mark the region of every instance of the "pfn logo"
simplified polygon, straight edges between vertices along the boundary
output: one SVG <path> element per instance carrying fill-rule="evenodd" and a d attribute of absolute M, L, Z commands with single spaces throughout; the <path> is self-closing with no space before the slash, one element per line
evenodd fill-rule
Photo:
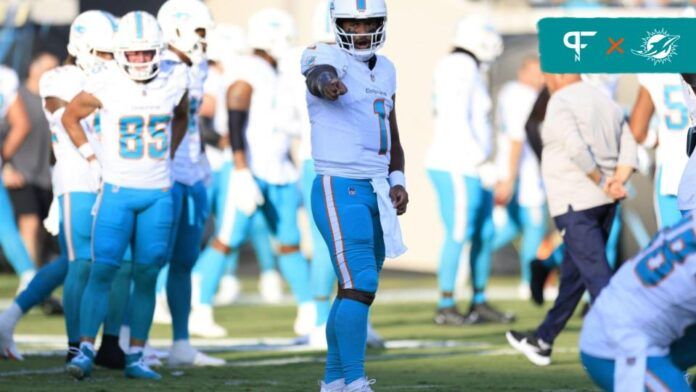
<path fill-rule="evenodd" d="M 565 34 L 563 40 L 564 44 L 567 48 L 572 49 L 575 53 L 575 61 L 578 62 L 581 60 L 581 50 L 587 47 L 588 44 L 582 42 L 582 37 L 592 37 L 596 35 L 597 31 L 573 31 Z"/>

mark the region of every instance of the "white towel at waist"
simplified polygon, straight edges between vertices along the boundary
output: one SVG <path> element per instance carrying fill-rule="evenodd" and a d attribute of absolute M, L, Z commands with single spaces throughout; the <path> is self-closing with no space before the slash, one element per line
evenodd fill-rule
<path fill-rule="evenodd" d="M 402 234 L 397 216 L 397 212 L 393 205 L 389 195 L 390 189 L 389 181 L 383 178 L 370 180 L 372 187 L 377 196 L 377 200 L 385 247 L 385 256 L 388 258 L 395 258 L 405 253 L 407 249 L 403 242 Z"/>

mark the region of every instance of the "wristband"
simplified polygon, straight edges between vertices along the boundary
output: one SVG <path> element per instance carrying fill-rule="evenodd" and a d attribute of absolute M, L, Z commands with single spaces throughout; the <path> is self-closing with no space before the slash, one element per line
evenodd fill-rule
<path fill-rule="evenodd" d="M 406 188 L 405 176 L 404 172 L 400 171 L 394 171 L 389 174 L 389 182 L 391 187 L 398 186 L 396 185 L 400 185 L 405 188 Z"/>
<path fill-rule="evenodd" d="M 658 137 L 657 132 L 651 129 L 649 129 L 647 133 L 646 137 L 642 143 L 639 143 L 644 147 L 650 149 L 656 148 L 655 147 L 658 141 Z"/>
<path fill-rule="evenodd" d="M 83 144 L 78 148 L 79 153 L 86 159 L 88 159 L 93 156 L 95 156 L 94 150 L 93 149 L 89 142 L 87 142 Z"/>

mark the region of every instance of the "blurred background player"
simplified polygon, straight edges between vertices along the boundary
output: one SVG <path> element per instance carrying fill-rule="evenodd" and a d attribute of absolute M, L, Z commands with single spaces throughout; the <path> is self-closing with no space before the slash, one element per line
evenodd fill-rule
<path fill-rule="evenodd" d="M 649 246 L 623 265 L 594 303 L 584 322 L 580 338 L 581 360 L 591 379 L 604 390 L 627 391 L 650 390 L 690 391 L 685 375 L 688 368 L 696 365 L 696 328 L 686 329 L 696 321 L 696 300 L 694 296 L 696 279 L 696 228 L 693 215 L 689 215 L 672 226 L 661 231 L 654 237 Z"/>
<path fill-rule="evenodd" d="M 44 73 L 40 81 L 39 91 L 43 101 L 43 109 L 51 131 L 51 139 L 56 162 L 53 172 L 54 193 L 59 200 L 59 234 L 62 256 L 40 269 L 25 291 L 18 296 L 12 306 L 0 315 L 0 344 L 7 349 L 14 346 L 12 335 L 19 318 L 61 284 L 64 284 L 63 301 L 65 308 L 65 322 L 69 348 L 67 357 L 68 361 L 77 353 L 79 344 L 79 307 L 91 264 L 91 249 L 92 209 L 100 184 L 91 181 L 89 165 L 74 146 L 62 126 L 60 119 L 68 102 L 81 91 L 87 74 L 95 67 L 113 59 L 113 37 L 115 22 L 110 14 L 100 11 L 87 11 L 76 18 L 71 26 L 68 47 L 69 57 L 64 65 Z M 89 141 L 95 151 L 99 151 L 98 135 L 94 126 L 95 118 L 88 118 L 82 123 Z M 98 357 L 103 359 L 108 351 L 118 350 L 117 336 L 108 339 L 105 335 Z M 98 360 L 99 365 L 110 365 L 104 361 Z M 23 359 L 14 349 L 16 359 Z"/>
<path fill-rule="evenodd" d="M 476 15 L 460 20 L 456 28 L 453 51 L 437 64 L 434 77 L 435 134 L 426 159 L 426 167 L 438 197 L 441 215 L 445 228 L 445 238 L 441 254 L 438 276 L 440 295 L 435 323 L 441 325 L 462 325 L 489 321 L 507 323 L 514 320 L 514 315 L 497 311 L 486 302 L 485 290 L 489 278 L 494 230 L 492 220 L 493 196 L 491 190 L 495 182 L 495 171 L 487 161 L 492 153 L 493 136 L 490 121 L 492 105 L 485 76 L 486 68 L 503 52 L 502 39 L 489 23 Z M 471 243 L 468 259 L 470 265 L 473 294 L 469 311 L 465 316 L 457 310 L 454 295 L 455 283 L 463 248 L 467 243 Z"/>
<path fill-rule="evenodd" d="M 300 199 L 297 183 L 297 171 L 289 158 L 290 138 L 285 132 L 278 132 L 277 106 L 279 77 L 277 69 L 278 61 L 295 34 L 294 21 L 285 11 L 269 8 L 258 12 L 249 19 L 248 42 L 253 54 L 242 59 L 237 63 L 238 71 L 234 71 L 235 79 L 227 91 L 228 128 L 234 168 L 229 177 L 228 203 L 232 202 L 236 209 L 225 216 L 215 243 L 220 249 L 218 257 L 239 249 L 252 227 L 254 214 L 259 213 L 263 215 L 277 243 L 278 262 L 281 273 L 288 283 L 298 304 L 298 312 L 294 327 L 295 333 L 301 336 L 309 334 L 314 326 L 315 310 L 309 284 L 309 266 L 300 251 L 300 235 L 297 223 L 297 215 Z"/>
<path fill-rule="evenodd" d="M 321 391 L 370 391 L 374 380 L 367 380 L 364 366 L 369 308 L 375 299 L 379 276 L 385 257 L 397 257 L 406 251 L 396 215 L 405 213 L 408 201 L 404 173 L 405 159 L 399 136 L 395 110 L 396 72 L 393 64 L 385 57 L 375 54 L 386 42 L 387 7 L 383 0 L 361 1 L 335 0 L 331 12 L 337 45 L 318 44 L 305 50 L 301 62 L 308 89 L 307 102 L 312 128 L 312 154 L 317 175 L 312 188 L 312 210 L 314 219 L 329 249 L 339 284 L 338 294 L 331 309 L 326 329 L 328 348 L 324 378 L 321 384 Z"/>
<path fill-rule="evenodd" d="M 521 299 L 530 299 L 530 264 L 536 257 L 538 249 L 547 231 L 547 208 L 539 162 L 526 139 L 525 124 L 544 82 L 538 58 L 528 57 L 522 63 L 517 73 L 517 80 L 506 83 L 499 92 L 497 102 L 497 118 L 499 125 L 496 157 L 499 179 L 494 192 L 496 207 L 493 213 L 493 221 L 495 226 L 494 249 L 498 249 L 508 244 L 519 236 L 522 236 L 519 252 L 520 264 L 520 285 L 517 292 Z"/>
<path fill-rule="evenodd" d="M 90 375 L 94 356 L 94 337 L 107 312 L 108 292 L 129 243 L 133 244 L 133 270 L 132 311 L 130 315 L 130 347 L 126 356 L 125 376 L 132 378 L 157 379 L 161 378 L 143 362 L 143 348 L 147 340 L 155 304 L 155 287 L 158 273 L 167 257 L 174 219 L 171 186 L 170 156 L 176 150 L 188 127 L 188 69 L 178 62 L 160 60 L 160 51 L 164 44 L 159 26 L 153 16 L 141 11 L 135 11 L 124 16 L 119 22 L 115 38 L 115 64 L 107 64 L 93 71 L 86 82 L 83 91 L 70 102 L 62 118 L 63 125 L 84 158 L 90 162 L 91 172 L 96 182 L 101 175 L 101 168 L 79 122 L 95 110 L 100 108 L 104 170 L 104 182 L 93 228 L 93 251 L 94 261 L 80 308 L 81 337 L 80 352 L 68 365 L 69 373 L 79 380 Z"/>
<path fill-rule="evenodd" d="M 696 140 L 694 140 L 696 123 L 696 74 L 686 74 L 681 74 L 682 92 L 688 112 L 692 126 L 688 131 L 687 144 L 687 155 L 689 158 L 685 167 L 678 187 L 677 206 L 684 216 L 696 208 L 696 154 L 693 154 L 693 149 L 696 144 Z"/>
<path fill-rule="evenodd" d="M 188 97 L 189 106 L 187 131 L 174 154 L 171 170 L 174 181 L 172 196 L 174 207 L 174 222 L 168 264 L 160 273 L 160 281 L 166 281 L 166 295 L 172 320 L 173 342 L 169 356 L 169 365 L 218 366 L 224 364 L 224 360 L 210 357 L 193 348 L 189 341 L 189 314 L 191 307 L 191 271 L 199 255 L 203 232 L 209 209 L 206 190 L 204 182 L 211 172 L 204 155 L 199 126 L 199 111 L 203 98 L 203 90 L 208 71 L 206 52 L 206 37 L 214 22 L 206 5 L 198 0 L 170 0 L 162 5 L 157 16 L 168 50 L 163 53 L 163 61 L 185 65 L 189 74 Z"/>

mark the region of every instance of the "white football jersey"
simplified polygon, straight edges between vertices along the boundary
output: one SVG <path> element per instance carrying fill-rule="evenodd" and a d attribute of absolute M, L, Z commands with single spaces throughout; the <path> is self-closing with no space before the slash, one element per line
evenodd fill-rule
<path fill-rule="evenodd" d="M 10 106 L 14 103 L 18 95 L 19 80 L 14 70 L 0 64 L 0 119 L 4 119 L 6 116 Z M 2 159 L 0 156 L 0 164 L 2 163 Z"/>
<path fill-rule="evenodd" d="M 682 336 L 686 327 L 696 322 L 696 222 L 693 215 L 658 233 L 649 246 L 624 264 L 601 293 L 585 319 L 580 339 L 580 350 L 595 357 L 611 359 L 633 355 L 660 356 L 668 354 L 670 343 Z"/>
<path fill-rule="evenodd" d="M 95 68 L 86 81 L 84 91 L 95 96 L 103 104 L 100 113 L 101 137 L 103 152 L 103 179 L 105 183 L 128 188 L 145 189 L 167 188 L 171 186 L 170 154 L 171 122 L 174 114 L 173 109 L 179 104 L 187 89 L 188 83 L 188 67 L 182 64 L 163 60 L 160 65 L 160 71 L 154 79 L 147 83 L 139 83 L 133 80 L 114 62 Z"/>
<path fill-rule="evenodd" d="M 477 176 L 477 166 L 487 160 L 492 151 L 493 137 L 490 117 L 492 106 L 487 84 L 475 61 L 470 55 L 456 52 L 448 55 L 437 64 L 434 75 L 433 103 L 434 107 L 434 136 L 426 158 L 426 167 L 430 169 L 441 170 L 469 176 Z"/>
<path fill-rule="evenodd" d="M 257 56 L 241 56 L 236 63 L 236 68 L 229 76 L 229 85 L 239 80 L 249 83 L 253 90 L 245 136 L 250 169 L 255 176 L 269 183 L 281 185 L 297 181 L 298 173 L 289 156 L 291 140 L 289 135 L 279 130 L 277 126 L 278 119 L 277 108 L 279 77 L 277 72 L 268 62 Z"/>
<path fill-rule="evenodd" d="M 44 110 L 51 132 L 52 147 L 56 161 L 52 174 L 53 191 L 56 196 L 71 192 L 91 192 L 89 168 L 89 164 L 79 152 L 77 148 L 72 142 L 62 124 L 61 118 L 66 108 L 61 108 L 52 113 Z M 54 97 L 69 102 L 82 90 L 86 79 L 85 73 L 79 68 L 73 65 L 66 65 L 48 71 L 42 75 L 39 84 L 40 95 L 44 101 L 50 97 Z M 98 159 L 102 159 L 101 152 L 101 146 L 98 139 L 98 116 L 93 114 L 81 122 L 88 140 L 96 154 Z"/>
<path fill-rule="evenodd" d="M 301 72 L 301 60 L 304 48 L 300 47 L 289 49 L 279 63 L 280 84 L 278 104 L 279 108 L 279 128 L 293 137 L 299 137 L 298 158 L 301 162 L 312 159 L 311 152 L 311 127 L 306 97 L 307 92 L 306 79 Z"/>
<path fill-rule="evenodd" d="M 658 120 L 658 145 L 656 151 L 656 165 L 662 169 L 660 195 L 677 195 L 680 180 L 688 159 L 685 153 L 686 137 L 689 126 L 689 112 L 685 101 L 681 84 L 681 76 L 677 74 L 640 74 L 638 78 L 639 82 L 649 93 L 655 108 L 655 114 Z"/>
<path fill-rule="evenodd" d="M 688 160 L 680 181 L 678 192 L 678 208 L 683 211 L 688 211 L 696 209 L 696 153 L 694 153 Z M 688 108 L 690 119 L 690 126 L 696 126 L 696 95 L 693 90 L 686 82 L 682 80 L 682 89 L 685 101 Z M 685 153 L 685 146 L 682 151 Z"/>
<path fill-rule="evenodd" d="M 204 94 L 215 98 L 215 111 L 213 119 L 213 126 L 215 131 L 221 136 L 227 136 L 228 133 L 226 96 L 228 85 L 224 82 L 226 77 L 215 67 L 209 69 L 208 76 L 204 85 Z M 218 171 L 222 167 L 224 163 L 231 160 L 231 149 L 222 150 L 214 146 L 206 145 L 205 151 L 207 159 L 209 162 L 213 171 Z"/>
<path fill-rule="evenodd" d="M 208 73 L 208 63 L 204 62 L 190 66 L 183 63 L 175 53 L 168 51 L 163 54 L 163 62 L 170 62 L 174 65 L 187 67 L 188 73 L 188 95 L 189 105 L 188 118 L 189 122 L 187 131 L 175 153 L 172 165 L 172 176 L 175 181 L 191 186 L 207 177 L 207 165 L 203 159 L 203 154 L 201 141 L 199 112 L 204 93 L 204 86 Z"/>
<path fill-rule="evenodd" d="M 311 143 L 316 172 L 321 175 L 328 175 L 358 179 L 387 178 L 391 154 L 391 137 L 389 117 L 394 107 L 393 98 L 396 92 L 396 74 L 394 64 L 384 56 L 377 55 L 375 65 L 372 70 L 363 62 L 350 55 L 335 45 L 319 44 L 305 50 L 302 59 L 302 74 L 318 65 L 332 65 L 337 71 L 339 77 L 347 88 L 347 93 L 335 101 L 319 98 L 307 92 L 306 97 L 311 123 Z"/>
<path fill-rule="evenodd" d="M 521 206 L 530 207 L 541 207 L 545 201 L 545 196 L 538 157 L 536 157 L 527 141 L 525 125 L 539 92 L 531 87 L 517 81 L 510 81 L 503 86 L 498 94 L 497 107 L 497 117 L 499 133 L 497 139 L 496 165 L 502 178 L 506 178 L 510 175 L 509 170 L 509 160 L 510 142 L 515 141 L 523 143 L 523 147 L 518 166 L 518 188 L 517 201 Z"/>

